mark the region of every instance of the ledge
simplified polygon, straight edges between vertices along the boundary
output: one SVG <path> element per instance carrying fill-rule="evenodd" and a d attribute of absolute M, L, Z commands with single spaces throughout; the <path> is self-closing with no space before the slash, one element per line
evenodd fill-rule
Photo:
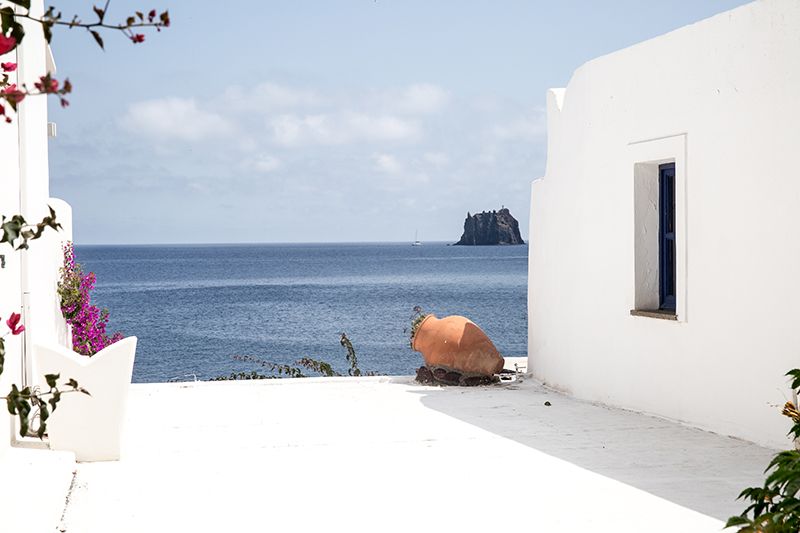
<path fill-rule="evenodd" d="M 634 309 L 629 311 L 632 316 L 637 316 L 653 318 L 667 320 L 677 321 L 677 316 L 675 311 L 667 310 L 640 310 Z"/>

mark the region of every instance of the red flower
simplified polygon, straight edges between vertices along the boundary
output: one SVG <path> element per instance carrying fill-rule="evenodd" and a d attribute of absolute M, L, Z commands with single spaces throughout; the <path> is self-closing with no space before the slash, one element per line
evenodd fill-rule
<path fill-rule="evenodd" d="M 156 10 L 154 9 L 149 12 L 148 17 L 149 22 L 152 22 L 156 16 Z"/>
<path fill-rule="evenodd" d="M 10 51 L 15 47 L 17 43 L 16 39 L 12 36 L 6 37 L 0 33 L 0 56 Z"/>
<path fill-rule="evenodd" d="M 24 325 L 18 324 L 22 316 L 18 313 L 12 313 L 6 323 L 10 330 L 13 335 L 18 335 L 22 333 L 25 329 Z"/>
<path fill-rule="evenodd" d="M 16 84 L 10 84 L 5 88 L 0 91 L 0 95 L 4 96 L 9 102 L 15 103 L 19 103 L 23 101 L 26 95 L 26 94 L 18 89 Z"/>
<path fill-rule="evenodd" d="M 57 92 L 59 83 L 57 80 L 49 78 L 49 76 L 42 76 L 39 82 L 34 83 L 34 86 L 40 91 L 46 93 Z"/>
<path fill-rule="evenodd" d="M 134 34 L 131 38 L 131 39 L 134 44 L 136 43 L 140 43 L 144 42 L 145 39 L 145 35 L 141 34 Z"/>
<path fill-rule="evenodd" d="M 16 70 L 17 68 L 17 63 L 8 62 L 0 64 L 0 66 L 4 72 L 12 72 Z"/>

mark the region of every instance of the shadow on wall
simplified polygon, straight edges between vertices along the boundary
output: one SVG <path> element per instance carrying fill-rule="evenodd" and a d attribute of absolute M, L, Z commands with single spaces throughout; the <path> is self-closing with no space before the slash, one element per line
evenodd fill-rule
<path fill-rule="evenodd" d="M 723 520 L 741 512 L 745 506 L 735 499 L 744 487 L 759 485 L 763 479 L 763 470 L 776 451 L 743 441 L 721 436 L 641 414 L 580 401 L 550 390 L 530 378 L 519 384 L 476 388 L 451 387 L 428 394 L 421 390 L 421 403 L 427 407 L 588 470 L 619 481 L 703 514 Z M 513 473 L 513 457 L 510 464 L 503 464 Z"/>

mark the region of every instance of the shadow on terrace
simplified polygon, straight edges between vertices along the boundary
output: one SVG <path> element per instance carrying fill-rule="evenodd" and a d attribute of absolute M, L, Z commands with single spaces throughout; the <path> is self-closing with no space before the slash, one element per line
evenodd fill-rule
<path fill-rule="evenodd" d="M 742 511 L 746 505 L 736 499 L 742 488 L 763 483 L 763 470 L 776 451 L 733 438 L 722 436 L 642 414 L 580 401 L 550 390 L 529 377 L 520 383 L 474 388 L 427 388 L 421 392 L 421 402 L 427 407 L 583 468 L 624 483 L 701 513 L 723 520 Z M 514 471 L 514 457 L 502 459 L 509 472 Z M 458 401 L 453 401 L 453 395 L 459 395 Z"/>

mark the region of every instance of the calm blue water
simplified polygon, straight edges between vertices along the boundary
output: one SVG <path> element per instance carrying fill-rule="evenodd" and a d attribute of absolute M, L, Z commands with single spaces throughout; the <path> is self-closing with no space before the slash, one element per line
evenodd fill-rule
<path fill-rule="evenodd" d="M 86 271 L 95 271 L 98 280 L 93 302 L 110 310 L 110 329 L 139 337 L 133 382 L 161 382 L 173 379 L 190 380 L 192 372 L 200 379 L 255 369 L 254 365 L 233 360 L 234 354 L 247 354 L 286 365 L 304 356 L 324 359 L 345 371 L 344 349 L 339 345 L 339 333 L 346 332 L 355 346 L 361 369 L 394 375 L 412 374 L 421 363 L 421 356 L 408 347 L 407 327 L 415 304 L 439 316 L 462 313 L 482 327 L 504 355 L 524 355 L 527 350 L 527 246 L 465 247 L 426 243 L 421 247 L 393 244 L 330 244 L 159 246 L 77 246 L 75 255 Z"/>

